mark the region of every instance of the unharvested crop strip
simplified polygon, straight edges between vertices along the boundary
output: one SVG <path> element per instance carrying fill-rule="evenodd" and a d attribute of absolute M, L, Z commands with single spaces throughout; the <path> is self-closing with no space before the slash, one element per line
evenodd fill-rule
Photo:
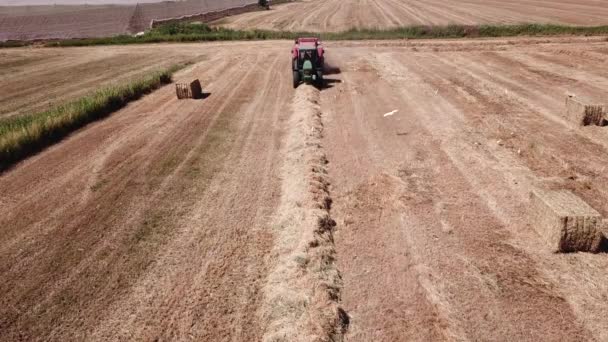
<path fill-rule="evenodd" d="M 206 25 L 181 23 L 157 27 L 138 37 L 126 35 L 100 38 L 56 40 L 50 40 L 45 42 L 23 41 L 14 41 L 0 42 L 0 48 L 7 48 L 25 46 L 36 43 L 48 46 L 68 47 L 74 46 L 116 45 L 159 43 L 166 42 L 231 41 L 247 40 L 292 39 L 303 36 L 309 36 L 320 37 L 324 40 L 376 40 L 399 39 L 434 39 L 457 38 L 488 38 L 530 36 L 602 36 L 608 35 L 608 25 L 596 26 L 574 26 L 550 24 L 517 24 L 513 25 L 495 24 L 473 25 L 428 25 L 406 26 L 387 29 L 352 29 L 340 32 L 301 32 L 281 30 L 237 30 L 221 27 L 210 27 Z"/>
<path fill-rule="evenodd" d="M 340 341 L 347 327 L 348 316 L 339 306 L 341 283 L 341 278 L 335 264 L 335 248 L 333 240 L 333 231 L 336 225 L 330 214 L 331 200 L 326 168 L 327 161 L 321 144 L 323 126 L 319 104 L 319 90 L 309 86 L 300 86 L 295 94 L 284 151 L 286 155 L 282 171 L 283 177 L 281 202 L 275 222 L 276 236 L 276 244 L 271 256 L 275 265 L 269 276 L 265 291 L 265 303 L 260 311 L 268 325 L 263 341 Z"/>

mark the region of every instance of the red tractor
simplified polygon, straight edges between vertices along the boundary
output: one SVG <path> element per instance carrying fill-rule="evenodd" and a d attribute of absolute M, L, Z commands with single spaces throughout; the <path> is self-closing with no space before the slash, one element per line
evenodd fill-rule
<path fill-rule="evenodd" d="M 318 85 L 322 85 L 323 79 L 324 57 L 324 50 L 319 38 L 297 38 L 295 42 L 292 52 L 293 85 L 295 89 L 299 85 L 301 81 L 310 83 L 314 83 Z"/>

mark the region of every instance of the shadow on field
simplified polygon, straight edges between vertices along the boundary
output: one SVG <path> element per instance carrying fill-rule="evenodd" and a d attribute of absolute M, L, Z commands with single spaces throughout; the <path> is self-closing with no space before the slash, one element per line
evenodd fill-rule
<path fill-rule="evenodd" d="M 323 74 L 324 76 L 331 75 L 336 75 L 341 74 L 341 71 L 340 67 L 336 66 L 331 63 L 329 63 L 326 61 L 323 67 Z M 318 90 L 322 90 L 332 88 L 334 83 L 339 83 L 343 82 L 339 79 L 331 78 L 324 78 L 323 83 L 315 86 Z"/>
<path fill-rule="evenodd" d="M 342 73 L 340 68 L 326 63 L 323 69 L 324 76 L 325 75 L 333 75 Z"/>
<path fill-rule="evenodd" d="M 315 87 L 321 91 L 327 89 L 332 88 L 334 83 L 340 83 L 343 81 L 339 79 L 328 78 L 324 78 L 322 84 L 315 84 Z"/>

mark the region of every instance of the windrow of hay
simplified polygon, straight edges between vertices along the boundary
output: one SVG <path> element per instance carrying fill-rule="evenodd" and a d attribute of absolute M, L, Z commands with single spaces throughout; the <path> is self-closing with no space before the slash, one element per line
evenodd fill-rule
<path fill-rule="evenodd" d="M 0 171 L 4 170 L 20 160 L 60 140 L 72 132 L 91 122 L 102 118 L 123 107 L 128 103 L 138 99 L 145 94 L 149 93 L 163 85 L 171 82 L 172 74 L 186 65 L 178 64 L 164 70 L 153 72 L 142 78 L 121 86 L 110 87 L 63 105 L 39 113 L 0 119 Z"/>
<path fill-rule="evenodd" d="M 271 256 L 271 264 L 275 265 L 269 276 L 265 289 L 265 302 L 261 309 L 261 315 L 268 324 L 264 341 L 340 341 L 346 329 L 348 319 L 345 312 L 338 305 L 340 298 L 341 278 L 335 264 L 335 250 L 333 240 L 333 231 L 336 224 L 330 214 L 331 200 L 326 168 L 327 161 L 321 143 L 323 128 L 319 103 L 319 91 L 311 86 L 304 85 L 296 90 L 284 152 L 286 156 L 282 172 L 282 194 L 278 214 L 274 221 L 277 237 L 275 247 Z"/>

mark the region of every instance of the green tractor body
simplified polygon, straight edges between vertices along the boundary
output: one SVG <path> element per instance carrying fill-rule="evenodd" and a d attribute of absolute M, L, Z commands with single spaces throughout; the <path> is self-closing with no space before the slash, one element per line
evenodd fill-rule
<path fill-rule="evenodd" d="M 311 83 L 316 80 L 316 74 L 314 71 L 313 65 L 311 61 L 307 60 L 305 60 L 303 64 L 302 71 L 302 81 L 303 81 L 307 83 Z"/>

